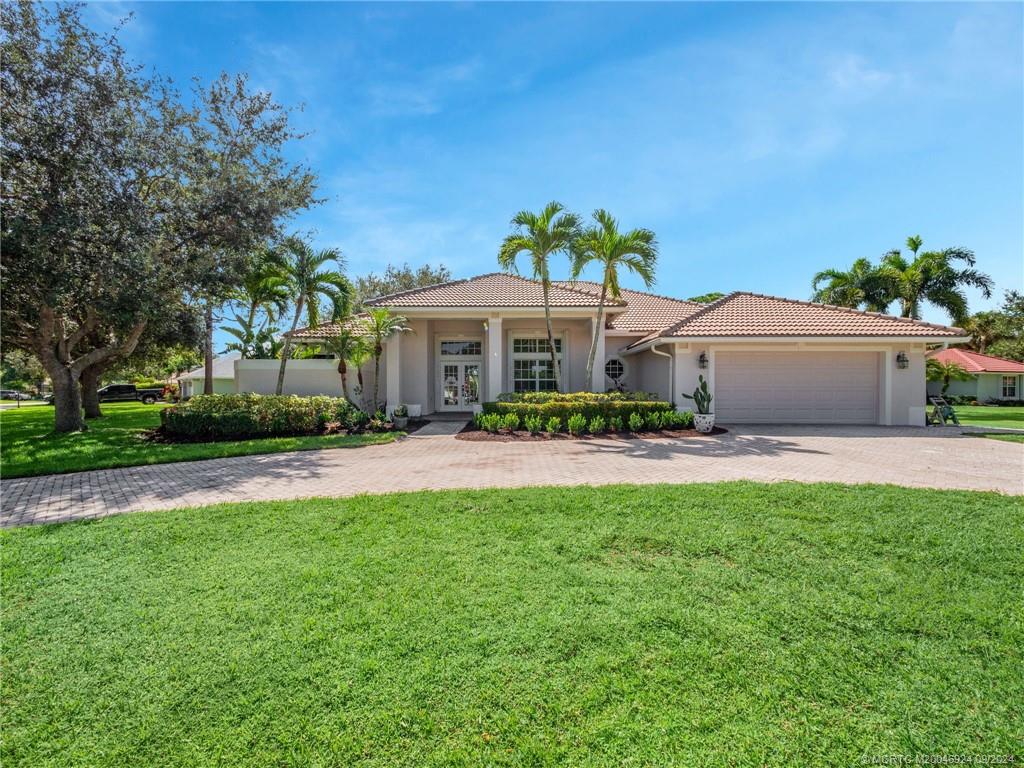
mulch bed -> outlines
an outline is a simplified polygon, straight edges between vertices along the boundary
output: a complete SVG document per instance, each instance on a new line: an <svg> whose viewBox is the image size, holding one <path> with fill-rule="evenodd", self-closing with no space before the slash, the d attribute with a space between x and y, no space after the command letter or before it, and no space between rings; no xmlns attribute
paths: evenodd
<svg viewBox="0 0 1024 768"><path fill-rule="evenodd" d="M724 434L729 431L721 427L714 427L710 433L702 433L692 429L647 431L637 433L629 432L608 432L597 435L589 435L573 436L566 433L531 435L528 431L520 430L510 433L506 431L492 433L481 430L471 421L454 439L478 442L540 442L562 440L590 440L601 439L624 440L641 440L683 438L707 438Z"/></svg>

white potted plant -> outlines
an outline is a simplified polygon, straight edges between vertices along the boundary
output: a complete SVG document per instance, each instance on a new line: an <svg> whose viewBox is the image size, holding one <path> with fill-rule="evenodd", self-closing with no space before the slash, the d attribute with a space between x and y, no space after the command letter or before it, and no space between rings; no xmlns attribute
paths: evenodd
<svg viewBox="0 0 1024 768"><path fill-rule="evenodd" d="M703 433L711 433L715 423L715 416L711 409L711 404L713 397L710 392L706 381L703 376L699 375L699 383L692 395L683 393L683 397L694 401L695 410L694 415L694 422L696 430Z"/></svg>
<svg viewBox="0 0 1024 768"><path fill-rule="evenodd" d="M392 421L397 429L403 429L407 427L409 415L408 409L405 404L400 404L392 411Z"/></svg>

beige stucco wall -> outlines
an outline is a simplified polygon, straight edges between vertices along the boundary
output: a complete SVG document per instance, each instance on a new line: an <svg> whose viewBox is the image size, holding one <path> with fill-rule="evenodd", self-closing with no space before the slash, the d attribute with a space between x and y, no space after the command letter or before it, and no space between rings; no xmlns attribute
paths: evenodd
<svg viewBox="0 0 1024 768"><path fill-rule="evenodd" d="M299 359L287 361L283 394L341 396L341 380L337 368L337 361L328 359ZM235 365L235 381L239 393L275 394L280 360L236 360ZM363 377L366 391L361 399L358 395L357 372L350 368L349 375L349 394L355 401L364 400L367 408L372 397L373 385L373 363L372 358L364 367ZM379 397L383 400L386 384L386 380L382 369L382 383Z"/></svg>

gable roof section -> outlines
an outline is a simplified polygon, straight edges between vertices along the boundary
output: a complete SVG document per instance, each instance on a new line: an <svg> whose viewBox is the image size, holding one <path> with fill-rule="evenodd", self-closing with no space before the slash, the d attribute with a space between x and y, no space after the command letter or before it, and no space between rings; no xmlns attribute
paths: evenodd
<svg viewBox="0 0 1024 768"><path fill-rule="evenodd" d="M628 289L620 289L621 298L626 304L625 311L610 317L606 325L608 329L627 332L647 333L665 328L700 310L704 305L699 303ZM588 291L596 296L600 296L601 284L590 281L557 281L557 285Z"/></svg>
<svg viewBox="0 0 1024 768"><path fill-rule="evenodd" d="M506 273L490 273L477 277L409 290L378 297L364 303L368 306L401 307L405 308L512 307L543 307L543 298L541 282ZM551 307L598 307L599 297L592 292L570 287L566 284L553 282L549 294ZM612 307L625 306L623 301L606 300L605 306Z"/></svg>
<svg viewBox="0 0 1024 768"><path fill-rule="evenodd" d="M664 329L635 342L631 347L659 338L784 337L841 337L862 338L885 337L955 338L968 335L961 329L928 323L922 321L841 307L744 292L735 292L703 307L689 316Z"/></svg>
<svg viewBox="0 0 1024 768"><path fill-rule="evenodd" d="M335 337L343 330L353 331L365 329L364 320L368 317L367 313L360 313L349 318L342 322L334 322L324 323L318 326L298 328L293 332L285 332L283 335L297 341L321 340Z"/></svg>
<svg viewBox="0 0 1024 768"><path fill-rule="evenodd" d="M949 348L941 350L935 350L928 353L928 357L944 363L954 363L960 366L970 373L981 373L986 372L1016 374L1024 373L1024 363L960 348Z"/></svg>
<svg viewBox="0 0 1024 768"><path fill-rule="evenodd" d="M234 361L241 358L241 352L233 351L224 355L216 357L213 361L213 378L234 378ZM205 379L205 366L201 366L182 374L175 378L182 379Z"/></svg>

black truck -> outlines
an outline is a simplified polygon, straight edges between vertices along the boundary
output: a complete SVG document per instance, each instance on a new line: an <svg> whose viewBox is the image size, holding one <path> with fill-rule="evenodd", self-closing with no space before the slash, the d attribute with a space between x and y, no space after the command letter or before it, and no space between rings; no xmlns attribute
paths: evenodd
<svg viewBox="0 0 1024 768"><path fill-rule="evenodd" d="M163 388L153 388L139 389L133 384L111 384L99 389L98 394L101 402L133 401L140 401L147 404L153 404L162 398Z"/></svg>

